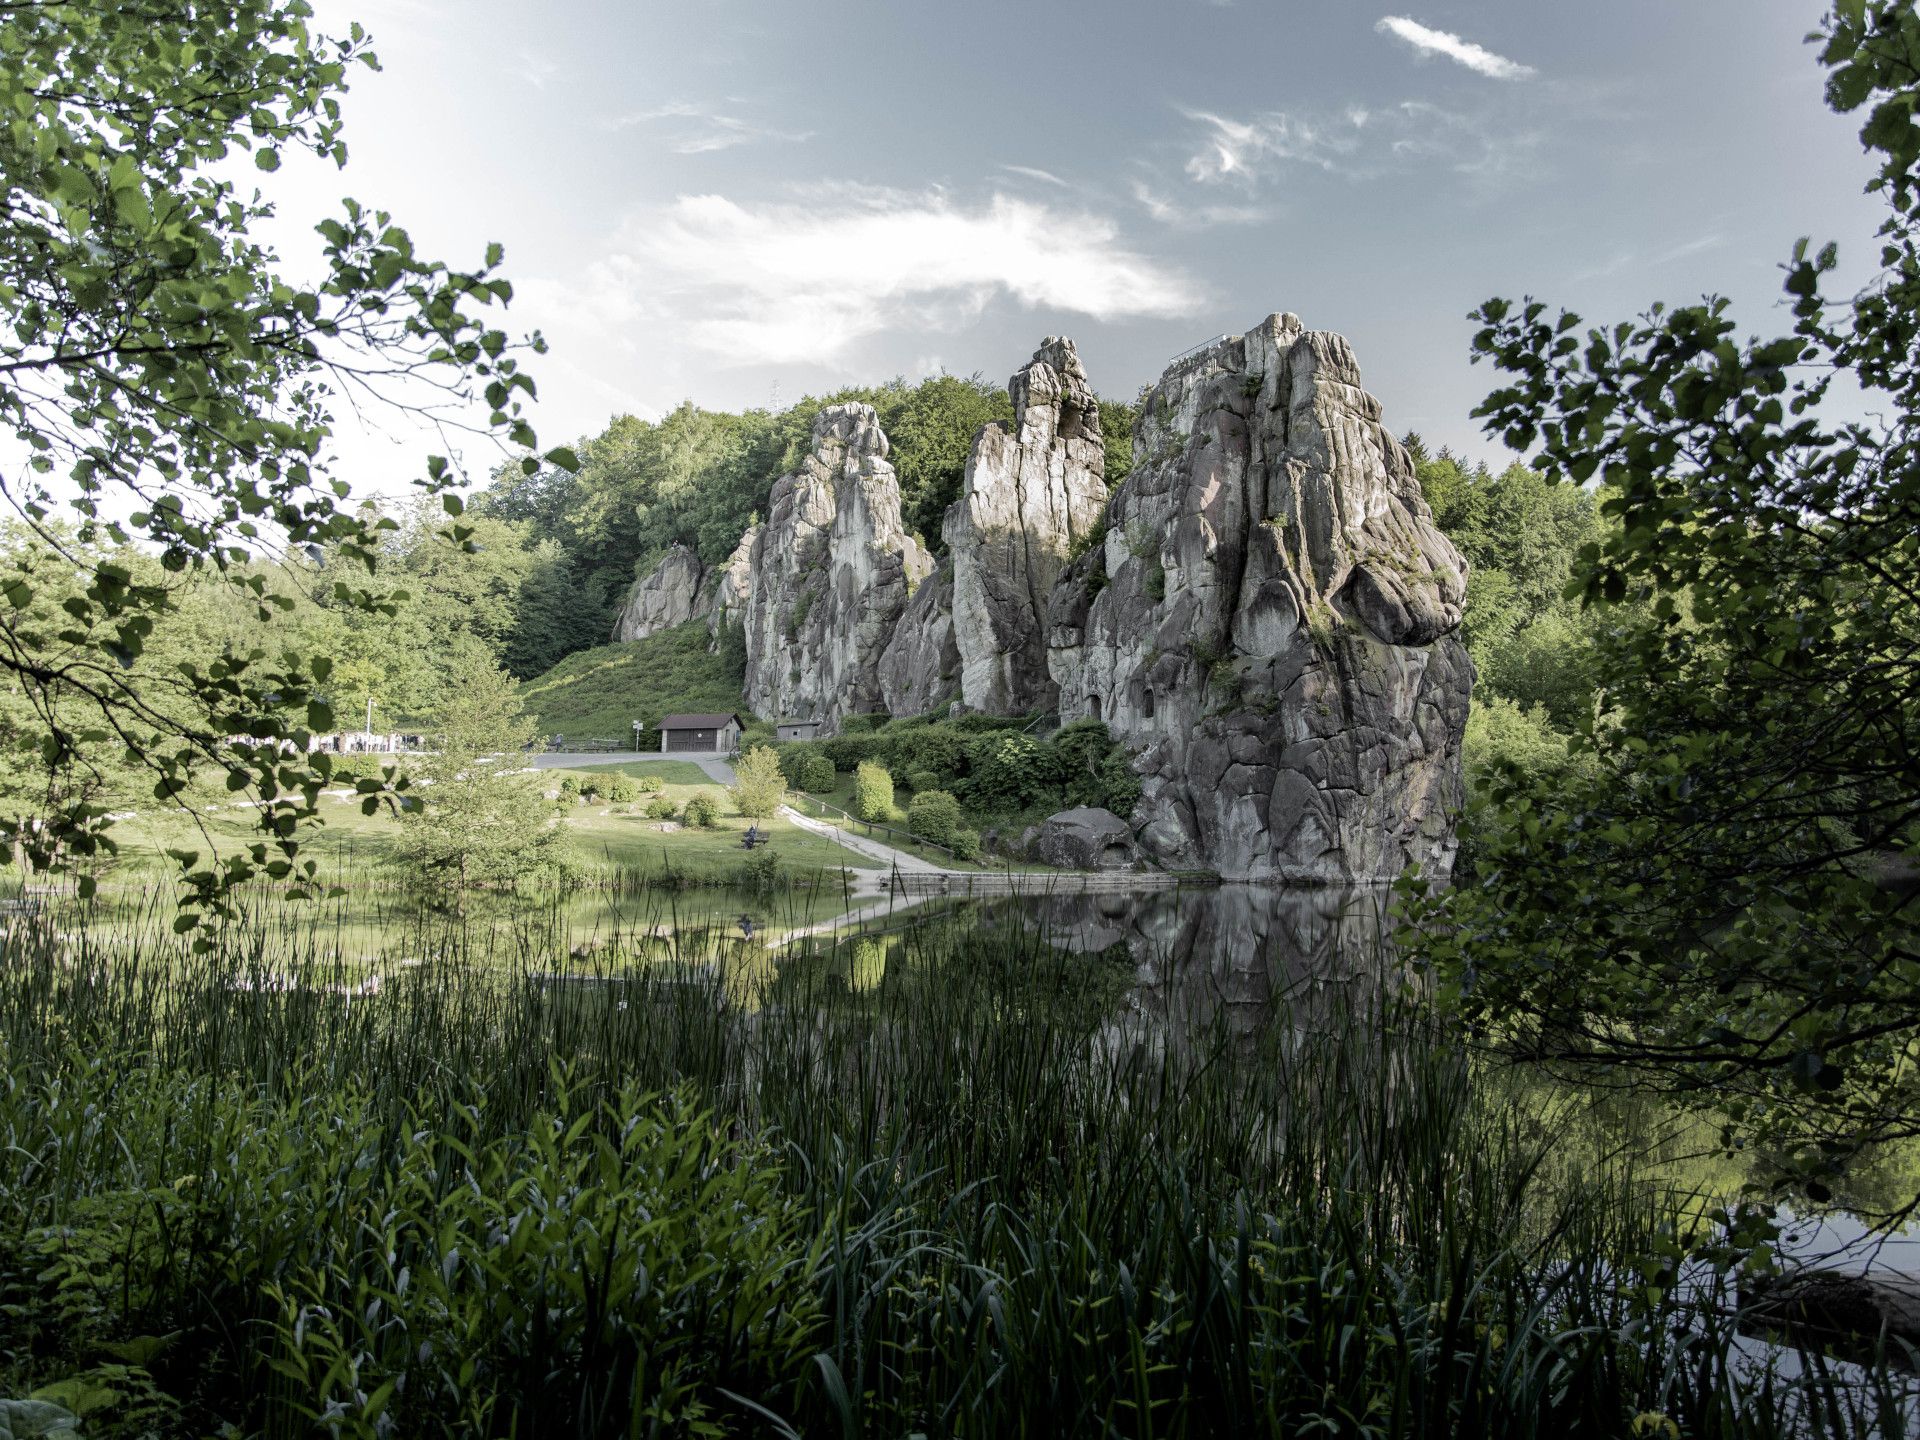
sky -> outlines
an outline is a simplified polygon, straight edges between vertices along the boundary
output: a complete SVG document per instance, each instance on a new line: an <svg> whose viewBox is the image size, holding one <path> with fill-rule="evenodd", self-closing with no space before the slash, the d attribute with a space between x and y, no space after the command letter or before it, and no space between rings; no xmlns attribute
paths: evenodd
<svg viewBox="0 0 1920 1440"><path fill-rule="evenodd" d="M1505 458L1469 413L1497 379L1470 361L1471 309L1490 295L1532 295L1607 322L1710 292L1728 295L1749 330L1783 331L1778 269L1798 236L1837 239L1861 276L1875 222L1857 121L1826 110L1815 50L1803 42L1822 8L1805 0L1145 0L931 3L920 0L522 0L318 0L321 28L366 25L384 69L358 74L346 103L348 168L290 165L270 181L282 215L272 238L292 264L313 247L309 226L346 194L390 211L425 252L468 265L497 239L516 289L509 328L542 331L552 349L530 362L541 396L534 418L547 446L593 434L620 412L653 418L684 399L715 408L780 405L847 384L945 372L1003 380L1052 334L1073 336L1097 390L1129 398L1185 349L1284 309L1349 337L1388 424L1475 457ZM435 441L399 419L364 428L343 416L339 451L362 492L402 490Z"/></svg>

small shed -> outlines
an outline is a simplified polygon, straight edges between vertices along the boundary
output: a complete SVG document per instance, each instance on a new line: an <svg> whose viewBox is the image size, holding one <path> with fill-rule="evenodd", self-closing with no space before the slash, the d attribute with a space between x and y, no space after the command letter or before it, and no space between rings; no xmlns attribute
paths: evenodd
<svg viewBox="0 0 1920 1440"><path fill-rule="evenodd" d="M817 720L784 719L778 722L776 727L777 739L781 741L810 740L817 738L822 727L822 722Z"/></svg>
<svg viewBox="0 0 1920 1440"><path fill-rule="evenodd" d="M743 730L738 714L677 714L663 717L659 724L662 753L729 754L736 750Z"/></svg>

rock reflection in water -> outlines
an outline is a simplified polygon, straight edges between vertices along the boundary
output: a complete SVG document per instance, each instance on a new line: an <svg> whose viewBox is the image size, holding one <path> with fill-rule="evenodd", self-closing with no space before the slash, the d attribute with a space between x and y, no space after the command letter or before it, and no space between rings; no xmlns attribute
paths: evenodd
<svg viewBox="0 0 1920 1440"><path fill-rule="evenodd" d="M1035 927L1053 946L1074 953L1099 953L1125 945L1137 974L1127 1002L1131 1014L1168 1033L1190 1036L1224 1030L1239 1039L1266 1035L1278 1021L1296 1030L1322 1031L1368 1012L1392 959L1385 894L1370 890L1292 889L1229 885L1213 889L1186 889L1138 894L1062 894L1009 901L986 921Z"/></svg>

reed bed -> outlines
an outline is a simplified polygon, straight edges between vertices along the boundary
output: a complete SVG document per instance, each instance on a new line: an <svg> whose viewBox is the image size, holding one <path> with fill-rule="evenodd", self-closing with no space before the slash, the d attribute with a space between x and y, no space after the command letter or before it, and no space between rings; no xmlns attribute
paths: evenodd
<svg viewBox="0 0 1920 1440"><path fill-rule="evenodd" d="M680 926L667 896L663 913L620 921L581 955L553 913L531 910L485 925L398 915L383 965L307 926L243 918L195 956L153 906L107 926L15 925L0 959L0 1400L37 1390L84 1415L85 1435L427 1436L864 1435L1855 1436L1902 1433L1913 1400L1896 1376L1787 1355L1773 1366L1734 1335L1730 1283L1707 1266L1676 1282L1693 1210L1618 1164L1565 1184L1532 1117L1484 1085L1387 973L1318 977L1296 1011L1250 1026L1137 989L1130 959L1057 950L1039 929L938 918L899 933L770 951L716 925Z"/></svg>

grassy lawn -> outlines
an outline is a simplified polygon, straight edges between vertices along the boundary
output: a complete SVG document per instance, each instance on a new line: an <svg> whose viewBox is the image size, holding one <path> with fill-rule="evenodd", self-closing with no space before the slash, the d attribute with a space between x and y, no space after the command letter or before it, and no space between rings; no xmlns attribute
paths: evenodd
<svg viewBox="0 0 1920 1440"><path fill-rule="evenodd" d="M585 763L553 773L574 773L579 776L604 775L610 772L623 773L634 777L655 776L668 785L692 786L711 783L710 778L698 764L687 760L659 759L600 765Z"/></svg>
<svg viewBox="0 0 1920 1440"><path fill-rule="evenodd" d="M661 774L666 782L662 793L680 809L693 794L704 793L719 801L722 813L715 828L709 830L649 819L644 812L648 795L624 813L601 800L577 806L567 817L570 851L578 860L653 871L665 868L698 877L727 873L770 852L789 873L841 868L864 869L884 868L878 860L857 854L797 826L784 817L750 821L734 813L727 789L708 779L698 766L684 761L644 761L618 765L542 772L551 785L563 774L602 779L612 770L632 774ZM767 849L743 850L740 838L751 823L772 840ZM663 775L662 766L692 772L692 782Z"/></svg>
<svg viewBox="0 0 1920 1440"><path fill-rule="evenodd" d="M693 794L706 794L718 802L721 814L713 830L648 819L644 812L650 794L624 810L598 798L563 813L568 856L584 866L614 866L653 873L667 869L705 883L728 875L749 861L771 854L789 877L823 870L884 868L877 862L800 828L781 817L751 822L735 814L726 788L711 780L698 765L679 759L540 771L537 783L550 790L566 775L605 784L611 771L660 777L665 795L680 809ZM165 851L182 848L230 854L258 840L254 811L223 806L190 818L175 812L142 813L114 827L122 851L106 879L126 882L173 870ZM399 823L385 812L365 817L356 799L325 797L321 803L325 827L307 838L303 848L330 882L348 884L383 865L393 853ZM770 846L747 852L740 839L750 822L771 838Z"/></svg>

